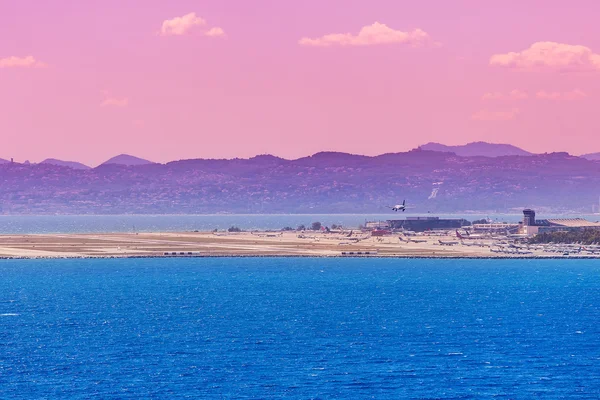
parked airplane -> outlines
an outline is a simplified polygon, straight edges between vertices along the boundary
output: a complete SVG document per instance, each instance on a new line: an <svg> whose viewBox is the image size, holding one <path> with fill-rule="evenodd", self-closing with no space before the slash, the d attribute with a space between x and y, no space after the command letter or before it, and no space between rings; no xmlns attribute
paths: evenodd
<svg viewBox="0 0 600 400"><path fill-rule="evenodd" d="M457 229L456 232L456 236L460 239L480 239L484 238L484 236L479 234L471 234L466 230L464 231L466 235L462 235Z"/></svg>
<svg viewBox="0 0 600 400"><path fill-rule="evenodd" d="M259 233L251 232L251 235L262 237L278 237L283 235L283 232L275 233Z"/></svg>
<svg viewBox="0 0 600 400"><path fill-rule="evenodd" d="M475 246L478 247L487 247L487 245L485 243L481 242L461 242L462 245L469 247Z"/></svg>
<svg viewBox="0 0 600 400"><path fill-rule="evenodd" d="M411 237L407 237L405 240L404 238L400 236L399 239L401 242L414 243L425 243L428 241L425 239L412 239Z"/></svg>
<svg viewBox="0 0 600 400"><path fill-rule="evenodd" d="M460 242L456 241L446 241L438 240L439 244L442 245L451 246L456 245Z"/></svg>

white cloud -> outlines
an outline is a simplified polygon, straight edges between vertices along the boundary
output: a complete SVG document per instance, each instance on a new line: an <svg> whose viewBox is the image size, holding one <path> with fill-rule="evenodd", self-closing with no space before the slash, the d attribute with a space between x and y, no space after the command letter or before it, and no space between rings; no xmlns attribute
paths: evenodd
<svg viewBox="0 0 600 400"><path fill-rule="evenodd" d="M506 94L499 92L488 92L482 96L482 100L523 100L528 98L528 94L526 92L516 89Z"/></svg>
<svg viewBox="0 0 600 400"><path fill-rule="evenodd" d="M587 97L586 93L578 89L567 92L552 92L540 91L536 93L536 98L546 100L565 101L572 101L580 99Z"/></svg>
<svg viewBox="0 0 600 400"><path fill-rule="evenodd" d="M186 33L196 26L203 26L207 23L203 18L199 17L193 12L185 15L181 17L177 17L163 21L160 33L164 36L175 35L182 35Z"/></svg>
<svg viewBox="0 0 600 400"><path fill-rule="evenodd" d="M600 70L600 54L593 53L591 49L585 46L564 44L555 42L536 42L527 49L519 52L511 52L504 54L499 54L493 55L490 59L490 65L524 70L549 69L563 71L579 71Z"/></svg>
<svg viewBox="0 0 600 400"><path fill-rule="evenodd" d="M221 37L225 36L225 33L223 29L219 27L213 27L205 33L206 36L215 37Z"/></svg>
<svg viewBox="0 0 600 400"><path fill-rule="evenodd" d="M126 97L115 97L110 95L108 91L103 91L104 99L101 103L101 107L107 107L111 106L116 107L125 107L129 105L129 99Z"/></svg>
<svg viewBox="0 0 600 400"><path fill-rule="evenodd" d="M204 19L196 15L196 13L192 12L180 17L177 17L163 21L160 32L160 35L165 36L179 36L184 35L195 29L201 30L205 36L214 37L222 37L226 35L223 29L219 27L214 27L210 28L206 27L207 23Z"/></svg>
<svg viewBox="0 0 600 400"><path fill-rule="evenodd" d="M48 66L44 63L38 61L32 56L20 57L13 56L9 57L0 59L0 68L42 68Z"/></svg>
<svg viewBox="0 0 600 400"><path fill-rule="evenodd" d="M385 44L406 44L414 46L420 46L425 44L432 43L430 37L425 31L418 29L409 32L405 32L393 29L382 23L376 22L371 25L363 27L357 35L349 33L340 33L328 34L318 38L309 38L305 37L299 40L299 45L310 46L326 47L333 46L363 46Z"/></svg>

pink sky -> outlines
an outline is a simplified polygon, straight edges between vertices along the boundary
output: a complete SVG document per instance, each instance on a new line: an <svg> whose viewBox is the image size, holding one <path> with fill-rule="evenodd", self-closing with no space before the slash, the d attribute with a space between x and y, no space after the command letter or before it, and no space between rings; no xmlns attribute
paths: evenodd
<svg viewBox="0 0 600 400"><path fill-rule="evenodd" d="M533 152L567 151L576 154L600 151L600 24L600 1L516 0L497 2L480 1L322 0L285 1L263 0L108 0L100 1L36 0L0 1L0 157L37 162L50 157L95 165L121 152L161 162L179 159L248 157L265 152L292 159L328 149L369 155L405 151L430 141L456 145L478 140L511 143Z"/></svg>

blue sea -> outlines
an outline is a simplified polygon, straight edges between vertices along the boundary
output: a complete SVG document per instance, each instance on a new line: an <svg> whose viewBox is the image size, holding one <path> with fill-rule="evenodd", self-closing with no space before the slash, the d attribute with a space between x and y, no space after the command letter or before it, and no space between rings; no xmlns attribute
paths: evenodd
<svg viewBox="0 0 600 400"><path fill-rule="evenodd" d="M182 399L322 399L329 398L374 399L475 399L488 398L599 399L600 391L600 260L407 260L385 259L200 258L190 259L0 260L0 399Z"/></svg>

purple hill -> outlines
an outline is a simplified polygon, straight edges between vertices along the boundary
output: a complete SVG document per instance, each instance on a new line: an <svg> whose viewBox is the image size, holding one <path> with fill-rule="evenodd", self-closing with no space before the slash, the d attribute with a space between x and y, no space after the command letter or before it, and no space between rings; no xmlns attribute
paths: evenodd
<svg viewBox="0 0 600 400"><path fill-rule="evenodd" d="M154 164L154 162L137 157L126 154L121 154L108 160L100 165L115 165L136 166L143 165Z"/></svg>
<svg viewBox="0 0 600 400"><path fill-rule="evenodd" d="M597 161L600 160L600 153L591 153L587 154L584 154L579 157L583 158L593 161Z"/></svg>
<svg viewBox="0 0 600 400"><path fill-rule="evenodd" d="M510 144L498 144L483 142L474 142L463 145L451 146L431 142L419 147L423 150L426 150L440 152L447 152L454 153L459 156L466 157L480 156L489 157L512 156L529 156L533 154Z"/></svg>
<svg viewBox="0 0 600 400"><path fill-rule="evenodd" d="M78 162L70 161L66 161L50 158L44 160L39 164L46 164L60 166L67 167L75 169L79 169L83 170L86 169L90 169L90 167L84 164Z"/></svg>

